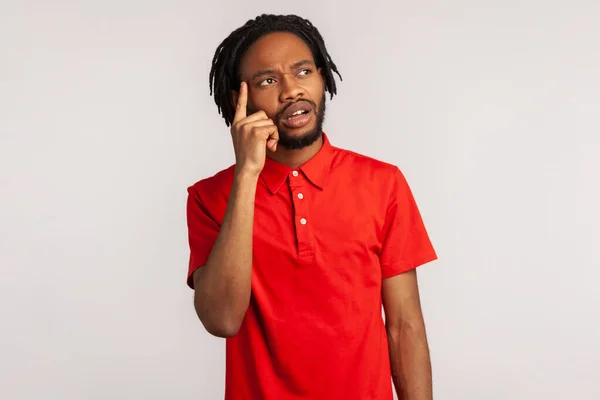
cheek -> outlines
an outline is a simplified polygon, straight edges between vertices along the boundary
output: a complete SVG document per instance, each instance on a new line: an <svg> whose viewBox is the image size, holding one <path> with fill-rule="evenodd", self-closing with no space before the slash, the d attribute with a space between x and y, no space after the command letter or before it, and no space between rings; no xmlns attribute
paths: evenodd
<svg viewBox="0 0 600 400"><path fill-rule="evenodd" d="M260 111L264 111L271 119L277 114L278 110L278 97L275 91L255 91L249 93L249 97L248 104L254 112Z"/></svg>
<svg viewBox="0 0 600 400"><path fill-rule="evenodd" d="M311 98L316 102L320 101L321 97L323 96L324 90L324 82L322 78L320 78L313 81L311 81L307 86L307 90L310 94Z"/></svg>

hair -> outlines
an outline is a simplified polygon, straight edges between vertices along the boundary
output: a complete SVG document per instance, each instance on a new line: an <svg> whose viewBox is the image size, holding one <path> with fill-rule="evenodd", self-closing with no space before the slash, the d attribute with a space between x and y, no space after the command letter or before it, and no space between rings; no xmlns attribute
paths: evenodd
<svg viewBox="0 0 600 400"><path fill-rule="evenodd" d="M335 64L332 60L325 46L324 40L315 26L308 20L295 15L277 15L263 14L252 20L247 21L246 24L232 32L218 47L214 55L209 77L210 96L213 96L219 112L225 120L227 126L231 126L235 113L235 109L232 103L232 91L238 91L241 83L239 73L239 68L242 57L249 47L260 38L268 34L278 32L288 32L296 35L306 43L311 51L317 68L321 68L325 83L325 90L330 93L332 99L337 92L336 84L333 73L337 74L342 81L342 78Z"/></svg>

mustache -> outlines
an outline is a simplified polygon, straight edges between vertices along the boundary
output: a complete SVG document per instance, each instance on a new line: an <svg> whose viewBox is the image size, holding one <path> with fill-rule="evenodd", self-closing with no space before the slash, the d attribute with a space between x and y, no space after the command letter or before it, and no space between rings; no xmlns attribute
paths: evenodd
<svg viewBox="0 0 600 400"><path fill-rule="evenodd" d="M311 105L313 112L317 113L317 105L313 101L306 99L302 99L295 102L289 103L279 112L277 114L275 119L280 120L282 115L287 109L295 104L302 102L306 102Z"/></svg>

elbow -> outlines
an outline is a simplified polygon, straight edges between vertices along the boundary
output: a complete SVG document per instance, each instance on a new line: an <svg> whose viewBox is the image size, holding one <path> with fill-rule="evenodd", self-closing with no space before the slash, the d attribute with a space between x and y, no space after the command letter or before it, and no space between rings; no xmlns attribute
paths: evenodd
<svg viewBox="0 0 600 400"><path fill-rule="evenodd" d="M221 338L230 338L236 336L240 330L241 324L239 324L223 321L216 321L212 323L208 321L201 319L202 324L207 332L212 335Z"/></svg>
<svg viewBox="0 0 600 400"><path fill-rule="evenodd" d="M196 299L194 306L197 315L205 329L211 335L222 338L230 338L238 334L243 321L244 315L239 316L236 312L215 307L211 308L204 307L201 302Z"/></svg>

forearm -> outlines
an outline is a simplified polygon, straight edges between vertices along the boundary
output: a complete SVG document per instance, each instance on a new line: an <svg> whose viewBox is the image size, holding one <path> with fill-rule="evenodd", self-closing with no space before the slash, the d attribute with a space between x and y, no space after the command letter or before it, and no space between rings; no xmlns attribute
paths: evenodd
<svg viewBox="0 0 600 400"><path fill-rule="evenodd" d="M228 337L236 334L242 322L249 305L251 290L252 260L252 246L254 215L254 205L258 176L237 171L219 234L208 259L207 263L198 270L194 277L195 283L195 307L199 317L208 331L217 336Z"/></svg>
<svg viewBox="0 0 600 400"><path fill-rule="evenodd" d="M388 339L392 376L397 395L399 400L432 400L432 374L429 349L424 324L419 323L417 324L406 324L396 327L388 327Z"/></svg>

